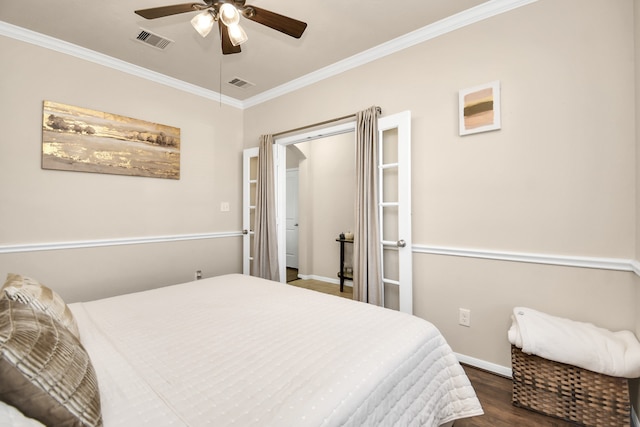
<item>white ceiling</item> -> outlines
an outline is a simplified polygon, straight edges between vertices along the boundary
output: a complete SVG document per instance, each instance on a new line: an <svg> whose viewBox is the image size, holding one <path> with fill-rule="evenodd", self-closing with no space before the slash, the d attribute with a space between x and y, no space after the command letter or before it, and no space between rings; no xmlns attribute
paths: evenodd
<svg viewBox="0 0 640 427"><path fill-rule="evenodd" d="M379 0L321 0L309 1L248 0L247 3L306 22L308 26L301 39L296 39L246 19L241 22L250 39L242 47L242 53L222 56L218 32L214 30L204 39L199 36L189 23L193 12L147 21L135 14L134 10L181 3L186 0L0 0L0 21L20 27L97 52L241 101L245 100L332 65L409 33L453 16L481 15L485 9L499 10L513 8L533 0L408 0L395 2ZM141 28L175 41L163 51L134 40ZM235 77L254 83L253 87L241 89L226 83Z"/></svg>

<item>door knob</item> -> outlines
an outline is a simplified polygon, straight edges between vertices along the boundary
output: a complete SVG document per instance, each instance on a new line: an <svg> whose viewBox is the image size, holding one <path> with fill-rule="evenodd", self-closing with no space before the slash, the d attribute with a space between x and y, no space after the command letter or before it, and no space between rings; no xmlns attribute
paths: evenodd
<svg viewBox="0 0 640 427"><path fill-rule="evenodd" d="M242 234L245 235L249 234L249 231L245 229L243 231L242 229Z"/></svg>
<svg viewBox="0 0 640 427"><path fill-rule="evenodd" d="M397 241L397 247L402 248L406 247L406 243L403 239Z"/></svg>

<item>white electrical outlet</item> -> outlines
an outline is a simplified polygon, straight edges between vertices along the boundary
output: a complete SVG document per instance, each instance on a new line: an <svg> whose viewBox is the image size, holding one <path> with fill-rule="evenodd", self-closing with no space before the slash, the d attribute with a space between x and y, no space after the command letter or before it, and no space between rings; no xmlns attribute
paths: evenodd
<svg viewBox="0 0 640 427"><path fill-rule="evenodd" d="M463 326L470 327L471 319L471 312L469 309L459 308L459 324Z"/></svg>
<svg viewBox="0 0 640 427"><path fill-rule="evenodd" d="M228 202L221 202L220 209L221 212L229 212L230 210L230 203Z"/></svg>
<svg viewBox="0 0 640 427"><path fill-rule="evenodd" d="M194 278L195 276L195 280L199 280L202 279L202 272L201 270L197 270L195 273Z"/></svg>

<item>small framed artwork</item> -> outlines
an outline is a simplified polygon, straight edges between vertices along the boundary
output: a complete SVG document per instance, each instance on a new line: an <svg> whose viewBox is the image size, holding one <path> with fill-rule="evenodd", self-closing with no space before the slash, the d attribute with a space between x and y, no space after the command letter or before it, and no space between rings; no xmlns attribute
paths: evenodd
<svg viewBox="0 0 640 427"><path fill-rule="evenodd" d="M501 128L500 81L495 81L486 84L477 86L459 91L459 135L466 135L483 132L497 130Z"/></svg>

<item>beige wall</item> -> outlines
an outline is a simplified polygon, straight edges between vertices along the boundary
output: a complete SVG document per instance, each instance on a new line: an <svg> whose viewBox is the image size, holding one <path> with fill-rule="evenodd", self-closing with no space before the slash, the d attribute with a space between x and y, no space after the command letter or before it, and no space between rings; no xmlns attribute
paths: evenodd
<svg viewBox="0 0 640 427"><path fill-rule="evenodd" d="M245 146L253 146L259 134L278 131L352 113L372 105L381 105L384 114L412 110L412 163L413 244L568 256L634 259L635 253L636 200L634 102L634 26L632 1L542 0L456 31L244 111ZM637 281L632 273L414 253L414 312L440 327L456 352L509 367L509 346L506 337L511 307L523 305L616 329L636 327ZM461 137L457 133L457 90L494 80L501 80L503 114L501 131ZM457 308L472 308L472 328L457 326Z"/></svg>
<svg viewBox="0 0 640 427"><path fill-rule="evenodd" d="M241 208L242 111L67 55L0 36L0 49L3 53L0 87L0 127L3 137L0 152L0 246L199 234L237 231L241 229ZM70 302L192 280L196 269L202 269L205 276L241 270L241 240L239 236L196 241L26 253L0 253L0 278L11 272L31 275L56 288ZM181 179L173 180L44 170L40 168L42 108L45 99L174 126L181 128ZM231 212L220 212L221 201L230 202Z"/></svg>
<svg viewBox="0 0 640 427"><path fill-rule="evenodd" d="M313 276L338 281L337 274L339 267L339 245L335 240L341 232L352 231L354 226L355 152L354 133L349 133L297 144L306 157L299 165L301 171L299 185L302 193L300 211L300 246L305 258L298 273L303 276Z"/></svg>

